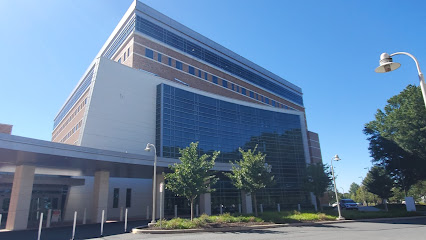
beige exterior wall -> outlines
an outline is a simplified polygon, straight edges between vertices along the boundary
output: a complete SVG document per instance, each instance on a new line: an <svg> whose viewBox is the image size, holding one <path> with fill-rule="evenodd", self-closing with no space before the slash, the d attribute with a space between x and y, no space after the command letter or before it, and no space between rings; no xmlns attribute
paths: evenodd
<svg viewBox="0 0 426 240"><path fill-rule="evenodd" d="M78 141L85 110L88 104L84 101L89 97L90 89L89 87L82 96L66 115L63 119L57 126L54 130L52 134L52 142L60 142L75 145L79 145ZM80 125L77 130L72 133L73 128L77 126L78 123ZM70 135L65 140L65 138L69 133Z"/></svg>
<svg viewBox="0 0 426 240"><path fill-rule="evenodd" d="M4 124L0 124L0 133L11 134L12 130L13 125L12 127L12 125Z"/></svg>

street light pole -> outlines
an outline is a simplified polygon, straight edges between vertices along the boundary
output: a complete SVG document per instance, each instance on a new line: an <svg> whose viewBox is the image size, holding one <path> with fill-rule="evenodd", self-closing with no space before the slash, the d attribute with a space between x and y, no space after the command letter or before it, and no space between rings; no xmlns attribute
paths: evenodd
<svg viewBox="0 0 426 240"><path fill-rule="evenodd" d="M380 73L384 73L389 72L395 70L399 68L401 64L396 62L393 62L392 57L392 56L399 55L406 55L412 58L415 62L417 68L420 84L421 89L425 105L426 108L426 86L423 73L421 72L419 64L417 60L412 54L405 52L398 52L391 54L383 53L381 54L379 64L380 62L380 66L375 69L375 72Z"/></svg>
<svg viewBox="0 0 426 240"><path fill-rule="evenodd" d="M157 157L156 148L154 144L148 143L146 146L145 151L148 151L148 153L151 149L152 147L154 150L154 162L153 181L153 189L152 193L153 195L152 220L150 224L147 225L152 225L156 223L156 216L155 218L156 212L156 169Z"/></svg>
<svg viewBox="0 0 426 240"><path fill-rule="evenodd" d="M333 164L332 165L333 161L337 161L341 160L337 154L331 159L331 167L333 180L334 184L334 188L336 197L337 204L339 217L335 219L338 220L345 220L345 219L341 214L341 210L339 201L337 192L337 188L335 178Z"/></svg>

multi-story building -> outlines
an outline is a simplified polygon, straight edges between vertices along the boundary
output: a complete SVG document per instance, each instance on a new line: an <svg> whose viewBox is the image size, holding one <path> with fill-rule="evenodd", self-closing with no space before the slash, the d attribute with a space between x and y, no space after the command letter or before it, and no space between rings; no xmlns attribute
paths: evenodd
<svg viewBox="0 0 426 240"><path fill-rule="evenodd" d="M284 207L312 203L309 194L302 189L303 177L307 163L321 161L318 135L307 130L302 90L295 85L149 7L135 0L112 33L54 119L52 141L57 142L129 153L146 154L143 150L147 143L155 143L158 157L169 158L179 158L178 149L188 146L190 142L199 142L200 153L210 153L216 150L222 151L217 161L225 163L239 158L238 148L248 149L257 146L260 151L267 154L267 161L271 166L277 183L261 192L258 201L266 208L280 204ZM217 191L211 195L212 209L222 204L231 209L241 202L240 195L223 177L216 187ZM114 199L118 199L115 188L127 189L133 180L110 179ZM171 209L174 204L185 205L168 192L166 196L166 209ZM84 185L71 188L71 199L76 202L84 189ZM145 188L151 188L151 180L145 180Z"/></svg>

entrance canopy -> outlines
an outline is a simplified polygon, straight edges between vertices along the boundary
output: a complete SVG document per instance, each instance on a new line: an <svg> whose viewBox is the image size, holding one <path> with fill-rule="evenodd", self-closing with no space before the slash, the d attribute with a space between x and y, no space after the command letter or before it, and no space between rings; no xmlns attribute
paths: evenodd
<svg viewBox="0 0 426 240"><path fill-rule="evenodd" d="M15 172L15 167L21 165L31 165L36 167L35 174L61 175L68 176L94 176L95 172L101 170L110 172L110 177L137 178L152 178L154 158L153 153L147 153L148 155L133 154L71 145L17 136L0 133L0 172ZM170 165L180 160L175 159L158 157L157 162L157 166L159 173ZM230 164L224 163L216 163L214 170L226 171L230 171Z"/></svg>

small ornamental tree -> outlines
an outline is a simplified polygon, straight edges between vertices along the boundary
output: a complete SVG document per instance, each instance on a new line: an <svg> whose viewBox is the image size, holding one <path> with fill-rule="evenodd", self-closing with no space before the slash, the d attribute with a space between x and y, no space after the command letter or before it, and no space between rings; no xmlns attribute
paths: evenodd
<svg viewBox="0 0 426 240"><path fill-rule="evenodd" d="M388 198L392 197L393 193L392 192L393 185L393 181L383 167L375 166L367 173L366 177L363 181L363 183L368 191L379 196L383 201L385 206L386 211L388 210L387 206L387 202L386 202Z"/></svg>
<svg viewBox="0 0 426 240"><path fill-rule="evenodd" d="M323 211L322 205L321 204L319 198L324 196L324 194L331 185L332 178L331 177L331 173L328 166L321 163L317 163L319 164L312 164L308 165L306 171L307 171L306 176L304 187L308 192L312 192L315 196L315 198L317 206L319 206L321 211Z"/></svg>
<svg viewBox="0 0 426 240"><path fill-rule="evenodd" d="M245 151L240 148L239 151L242 155L242 159L235 162L235 164L231 162L232 166L232 170L231 173L225 173L225 175L229 177L235 187L246 192L251 193L254 201L255 209L255 216L258 216L257 207L256 192L259 190L264 188L273 182L274 177L271 173L271 166L266 163L265 160L266 154L262 154L259 150L256 154L257 145L253 150L249 149L250 150Z"/></svg>
<svg viewBox="0 0 426 240"><path fill-rule="evenodd" d="M174 192L177 196L181 196L187 198L191 206L191 222L193 219L193 210L194 200L201 194L214 191L214 189L210 189L210 186L216 183L217 179L210 171L213 167L216 159L220 152L215 151L209 161L210 155L205 154L199 157L198 150L198 142L194 143L191 143L190 146L179 150L181 157L179 157L181 163L176 163L168 167L173 171L165 175L166 183L166 188Z"/></svg>

